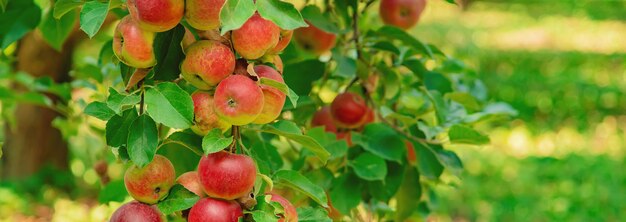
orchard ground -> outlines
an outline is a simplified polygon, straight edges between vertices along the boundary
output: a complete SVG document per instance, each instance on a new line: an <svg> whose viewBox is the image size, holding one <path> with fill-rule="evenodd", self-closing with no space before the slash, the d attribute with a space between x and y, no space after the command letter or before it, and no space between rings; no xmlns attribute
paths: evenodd
<svg viewBox="0 0 626 222"><path fill-rule="evenodd" d="M606 3L589 4L560 3L523 5L525 4L475 1L465 11L441 1L430 1L421 22L411 32L423 41L436 44L444 51L475 67L494 99L510 103L520 113L514 120L500 128L482 127L491 136L492 144L484 147L464 146L454 147L464 161L465 171L458 177L447 175L442 181L453 186L438 185L431 218L436 220L487 221L616 221L626 217L626 175L624 171L626 156L626 70L626 18L615 12L619 7ZM49 169L23 181L0 181L0 221L87 221L104 221L124 202L98 205L98 177L92 166L88 151L77 147L99 146L104 142L93 135L86 135L79 140L70 142L73 155L70 166L71 172L62 172ZM122 164L109 167L110 176L119 178L125 172ZM94 54L102 45L83 43L81 52ZM85 63L92 58L79 53L75 55L77 63Z"/></svg>

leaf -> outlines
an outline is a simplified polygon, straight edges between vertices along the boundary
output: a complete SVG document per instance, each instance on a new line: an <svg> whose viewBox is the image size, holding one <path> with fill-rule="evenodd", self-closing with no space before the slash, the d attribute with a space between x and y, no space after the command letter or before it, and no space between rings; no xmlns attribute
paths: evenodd
<svg viewBox="0 0 626 222"><path fill-rule="evenodd" d="M357 62L355 59L342 55L342 53L338 52L333 52L333 58L337 63L337 67L334 72L333 75L335 76L339 76L347 79L352 78L356 75L357 71Z"/></svg>
<svg viewBox="0 0 626 222"><path fill-rule="evenodd" d="M164 156L171 161L174 166L177 176L186 172L196 170L200 158L203 154L201 147L202 137L197 135L190 130L181 131L175 132L165 139L162 142L157 149L157 154Z"/></svg>
<svg viewBox="0 0 626 222"><path fill-rule="evenodd" d="M85 107L84 112L86 114L92 116L101 120L105 121L109 120L112 116L116 115L114 111L108 107L106 103L96 101L91 103Z"/></svg>
<svg viewBox="0 0 626 222"><path fill-rule="evenodd" d="M424 84L428 90L435 90L442 94L446 94L447 93L452 92L452 84L450 80L446 77L440 73L434 72L426 72L424 76Z"/></svg>
<svg viewBox="0 0 626 222"><path fill-rule="evenodd" d="M2 25L0 27L0 40L1 42L0 47L5 50L9 45L23 37L28 32L36 28L40 21L41 17L41 9L31 0L13 0L7 3L4 13L0 13L0 21L2 21Z"/></svg>
<svg viewBox="0 0 626 222"><path fill-rule="evenodd" d="M471 94L463 92L452 92L445 94L444 98L448 98L463 105L463 106L469 110L475 111L480 109L481 108L477 100Z"/></svg>
<svg viewBox="0 0 626 222"><path fill-rule="evenodd" d="M77 17L77 13L72 13L66 14L58 19L55 19L52 14L52 12L48 12L45 17L39 28L45 41L51 46L58 51L61 51L62 46L65 41L68 37L72 30Z"/></svg>
<svg viewBox="0 0 626 222"><path fill-rule="evenodd" d="M345 140L337 140L335 133L326 132L323 127L314 127L316 128L309 129L306 133L306 135L311 137L317 141L331 154L330 159L333 159L342 157L346 154L348 150L348 146Z"/></svg>
<svg viewBox="0 0 626 222"><path fill-rule="evenodd" d="M393 129L386 125L381 123L375 123L366 125L362 134L352 133L352 139L354 143L362 146L366 150L384 159L394 161L399 163L403 161L404 155L406 149L401 137Z"/></svg>
<svg viewBox="0 0 626 222"><path fill-rule="evenodd" d="M118 202L122 202L126 198L128 194L125 187L123 179L119 179L119 180L110 181L110 182L106 184L103 188L101 188L99 193L98 196L98 202L102 204L105 204L112 201Z"/></svg>
<svg viewBox="0 0 626 222"><path fill-rule="evenodd" d="M156 205L163 214L168 215L178 211L189 209L201 198L185 188L181 184L176 184L171 188L169 193L167 197Z"/></svg>
<svg viewBox="0 0 626 222"><path fill-rule="evenodd" d="M312 59L295 63L287 64L284 69L284 73L283 75L285 83L293 89L299 95L308 95L312 88L312 83L316 80L322 77L325 71L325 64L317 59Z"/></svg>
<svg viewBox="0 0 626 222"><path fill-rule="evenodd" d="M368 183L369 193L376 199L384 202L388 202L397 192L404 178L404 170L405 164L401 164L393 162L387 161L387 174L383 180L373 181Z"/></svg>
<svg viewBox="0 0 626 222"><path fill-rule="evenodd" d="M358 182L358 178L353 175L348 173L349 174L344 174L334 180L332 185L332 189L329 194L329 196L333 206L343 215L349 215L350 211L354 208L358 206L361 201L361 190L362 184Z"/></svg>
<svg viewBox="0 0 626 222"><path fill-rule="evenodd" d="M8 5L8 0L0 0L0 7L2 11L2 13L4 13L6 9L7 3ZM0 158L1 156L1 148L0 150Z"/></svg>
<svg viewBox="0 0 626 222"><path fill-rule="evenodd" d="M265 126L259 130L262 132L270 133L284 137L300 144L305 148L312 152L325 164L330 156L330 153L316 141L310 137L305 135L293 133L282 131L278 129L272 125L263 125Z"/></svg>
<svg viewBox="0 0 626 222"><path fill-rule="evenodd" d="M337 25L330 21L328 16L323 14L319 8L315 5L308 5L302 9L301 13L303 17L307 21L311 23L316 27L326 32L338 34L342 33L342 32Z"/></svg>
<svg viewBox="0 0 626 222"><path fill-rule="evenodd" d="M292 30L301 27L306 27L308 26L304 21L299 11L295 8L293 4L286 2L278 0L256 0L256 4L258 12L262 17L271 21L277 25L284 30Z"/></svg>
<svg viewBox="0 0 626 222"><path fill-rule="evenodd" d="M230 137L225 138L222 133L221 129L216 128L216 129L211 130L208 134L203 137L202 142L202 148L204 152L205 156L206 155L213 153L218 152L229 146L230 144L234 142L232 136Z"/></svg>
<svg viewBox="0 0 626 222"><path fill-rule="evenodd" d="M442 174L443 170L443 166L433 152L425 146L430 146L427 144L417 143L413 143L413 144L417 158L417 167L420 173L426 177L430 179L435 180Z"/></svg>
<svg viewBox="0 0 626 222"><path fill-rule="evenodd" d="M490 141L489 137L469 127L456 124L458 125L453 125L450 129L448 133L450 140L450 142L455 143L463 143L468 144L481 145L488 144Z"/></svg>
<svg viewBox="0 0 626 222"><path fill-rule="evenodd" d="M220 15L221 27L221 35L223 35L229 31L239 29L255 12L257 10L253 0L227 0L224 4L221 10Z"/></svg>
<svg viewBox="0 0 626 222"><path fill-rule="evenodd" d="M120 147L128 142L127 141L129 132L129 128L131 124L138 116L138 115L135 109L130 109L123 112L121 116L115 115L111 118L108 121L105 128L105 132L107 144L112 147Z"/></svg>
<svg viewBox="0 0 626 222"><path fill-rule="evenodd" d="M383 180L387 174L387 167L385 161L381 158L373 154L369 153L363 153L349 163L349 164L353 169L356 175L365 180L371 181L378 180Z"/></svg>
<svg viewBox="0 0 626 222"><path fill-rule="evenodd" d="M265 211L256 210L251 212L250 213L254 221L257 222L277 222L279 218L274 215L273 213Z"/></svg>
<svg viewBox="0 0 626 222"><path fill-rule="evenodd" d="M154 79L159 80L170 81L176 79L180 76L180 65L184 58L184 54L181 46L181 42L185 33L185 28L180 24L168 31L157 33L153 44L157 63L154 67L151 73L155 73Z"/></svg>
<svg viewBox="0 0 626 222"><path fill-rule="evenodd" d="M304 206L306 207L301 207L297 208L298 220L300 222L332 222L332 220L328 217L328 213L325 209L321 208L315 208L308 206Z"/></svg>
<svg viewBox="0 0 626 222"><path fill-rule="evenodd" d="M440 149L436 149L436 151L438 158L444 166L450 170L450 171L456 175L460 175L461 171L463 170L463 166L460 158L453 152L448 150Z"/></svg>
<svg viewBox="0 0 626 222"><path fill-rule="evenodd" d="M155 154L158 143L158 133L157 129L156 124L148 115L144 114L140 116L132 122L129 128L127 147L130 159L134 162L134 164L141 168L151 162Z"/></svg>
<svg viewBox="0 0 626 222"><path fill-rule="evenodd" d="M419 174L416 169L407 164L404 170L404 178L396 195L397 207L396 212L396 216L395 221L404 221L414 213L417 209L420 202L421 196L422 191L420 181Z"/></svg>
<svg viewBox="0 0 626 222"><path fill-rule="evenodd" d="M83 5L82 9L80 13L80 29L83 30L91 39L98 32L102 25L106 17L108 12L109 4L107 3L96 1L89 1Z"/></svg>
<svg viewBox="0 0 626 222"><path fill-rule="evenodd" d="M328 207L327 202L327 197L323 189L317 185L312 183L305 177L296 171L288 170L279 170L272 177L276 185L277 184L285 185L291 188L299 191L303 193L312 199L319 204L324 207Z"/></svg>
<svg viewBox="0 0 626 222"><path fill-rule="evenodd" d="M299 96L291 89L284 83L268 78L264 77L260 77L260 84L276 88L277 89L286 95L290 100L290 101L294 108L298 107L297 106L297 102L299 98Z"/></svg>
<svg viewBox="0 0 626 222"><path fill-rule="evenodd" d="M145 102L149 114L155 121L171 128L184 129L189 128L193 122L193 102L191 99L190 95L174 83L168 82L158 83L156 87L148 89L145 93Z"/></svg>
<svg viewBox="0 0 626 222"><path fill-rule="evenodd" d="M59 19L67 13L84 4L83 0L56 0L54 6L53 13L53 17L57 19Z"/></svg>
<svg viewBox="0 0 626 222"><path fill-rule="evenodd" d="M141 99L140 96L136 95L120 94L118 91L111 87L110 89L109 87L109 96L107 99L107 106L117 114L119 115L120 113L130 107L134 107L137 103L139 103Z"/></svg>
<svg viewBox="0 0 626 222"><path fill-rule="evenodd" d="M401 29L393 26L384 26L377 30L380 36L385 36L389 38L399 40L407 46L411 47L413 49L426 55L431 58L434 56L431 50L423 43Z"/></svg>

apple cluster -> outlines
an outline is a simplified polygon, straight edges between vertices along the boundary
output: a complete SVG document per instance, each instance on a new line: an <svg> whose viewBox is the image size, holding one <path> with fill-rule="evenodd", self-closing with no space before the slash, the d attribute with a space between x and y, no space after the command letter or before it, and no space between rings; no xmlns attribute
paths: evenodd
<svg viewBox="0 0 626 222"><path fill-rule="evenodd" d="M374 111L369 107L363 97L355 93L350 92L346 92L336 96L335 98L329 106L324 106L314 114L311 123L312 127L319 126L324 126L325 131L335 133L338 139L345 139L349 147L353 145L352 144L350 132L354 130L361 130L365 125L374 121L375 117Z"/></svg>

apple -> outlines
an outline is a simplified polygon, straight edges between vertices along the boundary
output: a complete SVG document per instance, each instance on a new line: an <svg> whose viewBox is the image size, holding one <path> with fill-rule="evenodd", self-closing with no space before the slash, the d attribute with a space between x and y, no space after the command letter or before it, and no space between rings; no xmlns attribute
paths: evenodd
<svg viewBox="0 0 626 222"><path fill-rule="evenodd" d="M261 85L260 87L262 90L264 99L264 103L263 108L260 114L252 123L259 124L265 124L269 123L273 121L280 115L286 99L286 94L275 88L270 86ZM264 65L259 65L254 67L255 72L259 78L268 78L279 82L284 83L282 76L274 69L268 66Z"/></svg>
<svg viewBox="0 0 626 222"><path fill-rule="evenodd" d="M185 0L185 14L184 16L189 25L198 30L204 30L219 29L220 25L220 11L226 0Z"/></svg>
<svg viewBox="0 0 626 222"><path fill-rule="evenodd" d="M181 46L183 50L185 53L186 55L188 47L198 40L196 38L193 34L189 29L185 27L185 33L181 42Z"/></svg>
<svg viewBox="0 0 626 222"><path fill-rule="evenodd" d="M128 10L133 19L138 22L140 27L145 30L155 32L163 32L174 28L182 19L184 11L184 0L127 0L127 6Z"/></svg>
<svg viewBox="0 0 626 222"><path fill-rule="evenodd" d="M133 201L119 207L113 214L108 222L161 222L165 221L165 220L161 212L154 206L152 206L135 201Z"/></svg>
<svg viewBox="0 0 626 222"><path fill-rule="evenodd" d="M154 66L157 63L153 49L153 42L155 37L155 33L142 30L134 20L129 16L122 18L115 29L113 43L113 51L117 58L122 62L132 67L139 68L146 68Z"/></svg>
<svg viewBox="0 0 626 222"><path fill-rule="evenodd" d="M418 21L426 5L426 0L381 0L379 13L382 19L385 24L395 26L404 29L408 29L414 26Z"/></svg>
<svg viewBox="0 0 626 222"><path fill-rule="evenodd" d="M269 53L272 54L277 54L283 51L288 45L291 40L293 34L293 30L281 30L279 40L277 44Z"/></svg>
<svg viewBox="0 0 626 222"><path fill-rule="evenodd" d="M210 197L231 200L236 199L248 194L253 188L256 178L257 171L254 161L248 156L237 154L233 154L223 151L210 154L202 157L198 165L198 176L205 192Z"/></svg>
<svg viewBox="0 0 626 222"><path fill-rule="evenodd" d="M281 74L283 74L284 66L284 65L280 56L279 55L275 55L273 56L273 60L272 62L276 68L277 71Z"/></svg>
<svg viewBox="0 0 626 222"><path fill-rule="evenodd" d="M191 209L188 216L188 222L205 222L209 221L214 222L237 222L241 216L243 218L243 212L241 208L235 201L229 200L222 200L210 198L203 198L198 201Z"/></svg>
<svg viewBox="0 0 626 222"><path fill-rule="evenodd" d="M316 27L307 21L308 27L302 27L295 30L294 35L296 42L306 50L310 51L315 54L320 55L331 50L334 47L336 39L336 35L331 33L326 32Z"/></svg>
<svg viewBox="0 0 626 222"><path fill-rule="evenodd" d="M297 222L298 220L298 215L296 211L296 208L292 205L290 201L281 196L277 194L272 193L271 196L271 201L279 203L283 208L285 212L281 215L279 215L280 219L278 219L278 222Z"/></svg>
<svg viewBox="0 0 626 222"><path fill-rule="evenodd" d="M369 108L368 108L364 99L359 95L350 92L346 92L338 95L331 104L331 113L336 125L341 128L355 129L361 126Z"/></svg>
<svg viewBox="0 0 626 222"><path fill-rule="evenodd" d="M279 41L280 35L280 28L272 22L263 18L258 13L257 12L244 23L242 27L236 30L232 31L232 41L235 51L244 58L250 60L258 59L275 48Z"/></svg>
<svg viewBox="0 0 626 222"><path fill-rule="evenodd" d="M181 71L183 78L184 78L198 89L207 90L218 84L219 82L233 73L235 66L235 56L229 47L216 41L200 40L189 46L186 56L181 65Z"/></svg>
<svg viewBox="0 0 626 222"><path fill-rule="evenodd" d="M417 159L415 149L413 145L410 141L406 140L405 143L407 151L407 158L408 162L412 165L416 165L417 161Z"/></svg>
<svg viewBox="0 0 626 222"><path fill-rule="evenodd" d="M209 93L204 91L196 91L191 95L194 106L194 116L195 124L190 128L197 134L203 136L213 129L217 128L224 132L229 129L231 125L224 121L220 119L214 111L214 100L213 96Z"/></svg>
<svg viewBox="0 0 626 222"><path fill-rule="evenodd" d="M221 119L230 124L239 126L248 124L253 122L259 115L262 112L264 104L264 97L263 92L256 82L244 75L231 75L219 83L215 91L214 98L214 110Z"/></svg>
<svg viewBox="0 0 626 222"><path fill-rule="evenodd" d="M176 182L184 187L188 190L197 195L201 197L205 197L206 195L204 192L199 180L197 171L192 171L184 173L177 178Z"/></svg>
<svg viewBox="0 0 626 222"><path fill-rule="evenodd" d="M161 155L155 155L152 161L147 165L142 168L140 168L135 165L131 166L126 172L124 176L124 180L125 186L128 192L134 199L147 204L154 204L168 195L170 188L174 185L176 177L174 167L168 159Z"/></svg>
<svg viewBox="0 0 626 222"><path fill-rule="evenodd" d="M336 133L337 131L329 106L324 106L319 110L314 113L311 123L311 126L315 127L318 126L324 126L326 132L331 132Z"/></svg>

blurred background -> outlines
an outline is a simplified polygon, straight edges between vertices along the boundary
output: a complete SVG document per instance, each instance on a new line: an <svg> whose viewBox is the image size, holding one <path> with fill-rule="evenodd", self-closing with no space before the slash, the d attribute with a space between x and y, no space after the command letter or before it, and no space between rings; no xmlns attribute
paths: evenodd
<svg viewBox="0 0 626 222"><path fill-rule="evenodd" d="M578 0L531 1L523 0L465 0L460 7L437 0L430 0L419 24L411 32L421 40L433 44L474 68L488 89L493 100L508 102L517 110L519 115L497 128L483 127L482 131L491 136L492 144L488 146L460 146L452 147L462 158L465 168L460 177L446 175L434 195L430 195L432 212L428 220L439 221L619 221L626 218L626 94L626 1ZM97 200L109 200L119 196L114 193L124 189L120 179L125 167L121 164L110 164L104 177L98 170L98 160L114 158L95 129L89 127L81 113L73 113L66 119L56 119L52 116L37 117L52 119L54 127L60 129L54 136L68 140L66 153L50 151L38 155L56 155L69 166L69 170L60 170L54 165L44 165L41 170L32 171L30 161L8 163L11 152L5 148L2 163L3 178L0 182L0 221L105 221L119 203L100 205ZM104 91L117 74L114 67L102 66L98 58L98 51L110 36L113 27L109 25L98 37L75 44L75 54L69 55L72 66L70 77L83 76L105 80L102 87L74 80L73 85L85 85L85 91L72 91L70 106L81 106L96 91ZM2 103L2 115L21 109ZM0 75L9 69L8 63L0 63ZM114 179L105 188L100 183L105 177ZM42 137L37 134L21 133L36 140ZM0 126L16 124L8 117ZM0 127L0 137L5 137L6 127ZM92 120L91 125L103 123Z"/></svg>

